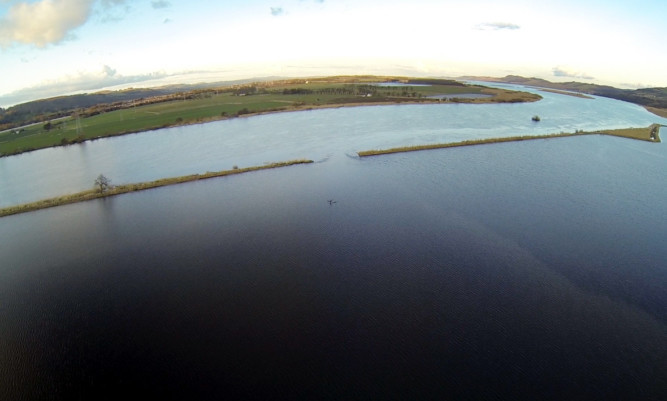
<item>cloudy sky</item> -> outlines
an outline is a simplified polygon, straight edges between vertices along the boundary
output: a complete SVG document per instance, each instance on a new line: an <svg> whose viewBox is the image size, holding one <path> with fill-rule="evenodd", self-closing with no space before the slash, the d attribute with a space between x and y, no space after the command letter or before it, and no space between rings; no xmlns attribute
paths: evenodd
<svg viewBox="0 0 667 401"><path fill-rule="evenodd" d="M310 76L364 73L454 77L464 75L503 76L509 74L540 77L554 81L573 80L626 87L667 86L667 1L661 0L503 0L243 0L203 1L199 0L0 0L0 107L34 99L101 88L155 85L184 81L195 82L270 76Z"/></svg>

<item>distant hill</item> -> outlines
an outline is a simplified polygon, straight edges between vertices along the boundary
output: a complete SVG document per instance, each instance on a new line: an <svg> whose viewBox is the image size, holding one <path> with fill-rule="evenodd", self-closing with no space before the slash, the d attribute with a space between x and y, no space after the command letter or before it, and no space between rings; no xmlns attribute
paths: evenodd
<svg viewBox="0 0 667 401"><path fill-rule="evenodd" d="M126 107L128 102L138 101L145 103L164 101L181 94L192 94L214 88L229 88L254 82L278 81L285 78L275 77L266 77L233 81L165 86L156 88L130 89L115 91L106 91L57 97L28 102L4 109L0 108L0 131L33 123L46 121L70 115L76 111L91 114ZM667 110L667 88L646 88L633 90L623 89L608 86L574 82L557 83L538 78L529 78L513 75L509 75L502 78L482 77L463 77L459 79L507 83L570 91L608 97L638 104L644 106ZM455 84L456 81L442 79L410 78L408 84ZM350 77L340 77L349 80Z"/></svg>
<svg viewBox="0 0 667 401"><path fill-rule="evenodd" d="M24 124L41 120L55 118L70 114L74 109L86 108L100 104L137 100L143 98L168 94L174 92L167 89L131 89L131 90L108 92L101 92L90 94L81 94L57 97L28 102L14 106L0 112L0 126L7 125Z"/></svg>
<svg viewBox="0 0 667 401"><path fill-rule="evenodd" d="M570 91L612 98L630 102L644 106L667 109L667 87L647 88L637 89L633 90L629 89L621 89L610 86L576 82L565 82L559 83L533 77L529 78L513 75L508 75L502 78L480 77L465 77L465 79L480 80L490 82L499 82L554 89Z"/></svg>

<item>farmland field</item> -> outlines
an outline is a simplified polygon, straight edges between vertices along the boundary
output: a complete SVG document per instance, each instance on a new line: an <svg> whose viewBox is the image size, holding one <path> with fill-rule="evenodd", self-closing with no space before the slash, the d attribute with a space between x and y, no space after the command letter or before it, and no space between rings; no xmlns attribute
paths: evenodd
<svg viewBox="0 0 667 401"><path fill-rule="evenodd" d="M48 147L68 145L98 138L139 132L171 126L197 123L260 113L365 104L410 103L436 103L441 101L428 96L451 94L488 94L492 97L480 99L450 99L456 102L476 103L537 101L540 97L534 94L455 83L425 85L404 83L394 86L370 85L379 81L379 77L361 82L342 82L327 80L310 82L302 80L288 82L268 83L232 88L223 88L173 95L170 100L138 105L129 103L111 110L80 110L67 117L0 132L0 155L5 156Z"/></svg>

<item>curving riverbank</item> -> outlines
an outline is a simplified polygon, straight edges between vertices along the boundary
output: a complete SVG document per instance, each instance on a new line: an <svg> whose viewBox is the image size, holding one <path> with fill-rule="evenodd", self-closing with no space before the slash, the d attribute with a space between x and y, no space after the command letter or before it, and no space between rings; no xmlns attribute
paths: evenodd
<svg viewBox="0 0 667 401"><path fill-rule="evenodd" d="M659 108L647 106L642 106L650 112L658 116L665 118L667 118L667 108Z"/></svg>
<svg viewBox="0 0 667 401"><path fill-rule="evenodd" d="M430 86L410 85L411 80L394 77L376 77L372 79L361 80L354 78L339 80L325 78L311 81L302 79L259 83L205 90L185 94L181 97L170 96L125 103L100 105L73 112L70 117L51 119L42 115L43 122L0 131L0 158L46 148L75 145L102 138L138 133L164 128L204 123L240 117L247 117L265 114L328 108L380 105L413 104L430 104L442 102L433 95L453 95L466 93L485 94L489 97L471 99L461 98L452 99L451 102L476 104L534 102L542 98L536 94L512 90L469 85L447 80L437 80ZM401 86L382 86L377 84L392 81L400 82Z"/></svg>
<svg viewBox="0 0 667 401"><path fill-rule="evenodd" d="M537 87L535 88L545 92L554 93L563 95L576 97L586 99L594 99L594 97L583 94L584 93L561 90Z"/></svg>
<svg viewBox="0 0 667 401"><path fill-rule="evenodd" d="M491 138L475 140L469 140L458 142L422 145L399 147L381 150L369 150L357 152L359 157L365 157L407 152L437 149L487 144L507 142L514 142L528 140L542 139L588 135L608 135L652 142L660 142L659 131L660 124L653 124L648 127L593 131L590 132L584 131L573 133L559 133L544 135L539 135L521 136L498 138Z"/></svg>
<svg viewBox="0 0 667 401"><path fill-rule="evenodd" d="M96 199L109 197L131 192L139 191L193 181L239 174L255 171L271 169L290 166L292 165L313 163L312 160L301 159L288 161L272 163L261 166L257 166L212 172L160 179L153 181L138 183L126 184L114 186L103 192L96 189L92 189L72 194L51 198L29 203L7 207L0 209L0 217L29 212L47 208L86 201Z"/></svg>

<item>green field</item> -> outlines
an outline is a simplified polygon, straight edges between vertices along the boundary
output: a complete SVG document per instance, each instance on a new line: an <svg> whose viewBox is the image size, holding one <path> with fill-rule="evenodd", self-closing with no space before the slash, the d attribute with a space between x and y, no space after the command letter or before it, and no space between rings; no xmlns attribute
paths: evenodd
<svg viewBox="0 0 667 401"><path fill-rule="evenodd" d="M173 101L113 111L79 119L70 117L52 123L51 129L47 131L41 123L26 128L17 135L11 130L0 135L0 153L5 154L66 144L96 138L135 132L188 123L193 123L223 118L222 112L234 115L245 108L252 110L264 110L284 108L291 104L265 96L251 96L239 97L227 93L207 98L181 101Z"/></svg>
<svg viewBox="0 0 667 401"><path fill-rule="evenodd" d="M456 102L477 103L534 101L541 97L527 93L456 84L437 84L430 86L416 86L389 87L365 85L364 83L381 82L380 78L368 79L361 82L356 77L351 84L351 78L326 79L310 81L299 80L263 83L241 87L214 89L185 94L181 97L175 95L168 101L124 108L95 114L89 110L81 110L69 117L0 132L0 157L48 147L70 145L98 138L138 132L172 126L198 123L261 113L363 104L410 103L436 103L440 101L428 97L435 95L469 93L486 93L494 96L483 99L461 99Z"/></svg>

